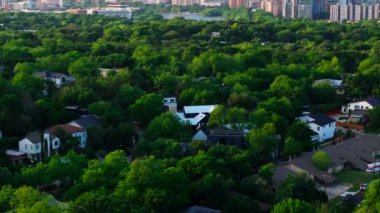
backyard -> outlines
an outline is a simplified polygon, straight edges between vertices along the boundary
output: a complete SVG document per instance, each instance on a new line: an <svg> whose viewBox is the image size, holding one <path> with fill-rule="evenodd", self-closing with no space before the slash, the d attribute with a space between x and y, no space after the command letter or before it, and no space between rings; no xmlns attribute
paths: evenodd
<svg viewBox="0 0 380 213"><path fill-rule="evenodd" d="M345 170L340 172L335 174L335 175L341 182L350 184L354 185L347 191L354 192L355 192L359 190L361 182L362 183L368 183L372 181L372 180L380 177L380 174L376 173L368 173L363 171L355 170Z"/></svg>

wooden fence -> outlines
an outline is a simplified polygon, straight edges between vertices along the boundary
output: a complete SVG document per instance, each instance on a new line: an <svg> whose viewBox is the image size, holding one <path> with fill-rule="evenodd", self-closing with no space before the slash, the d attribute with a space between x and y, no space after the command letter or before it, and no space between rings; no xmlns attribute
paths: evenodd
<svg viewBox="0 0 380 213"><path fill-rule="evenodd" d="M364 125L351 123L343 122L341 122L337 121L336 124L337 127L347 128L349 129L353 129L359 131L363 131L365 129Z"/></svg>

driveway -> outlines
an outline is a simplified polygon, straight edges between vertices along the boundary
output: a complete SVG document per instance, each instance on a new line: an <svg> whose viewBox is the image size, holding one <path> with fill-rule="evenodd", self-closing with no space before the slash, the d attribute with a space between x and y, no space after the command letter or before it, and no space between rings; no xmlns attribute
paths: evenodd
<svg viewBox="0 0 380 213"><path fill-rule="evenodd" d="M337 183L333 183L335 184L328 184L330 185L326 186L326 193L328 197L329 200L334 198L340 195L345 192L350 188L353 186L349 184ZM320 185L317 186L319 190L324 191L325 189L325 187Z"/></svg>

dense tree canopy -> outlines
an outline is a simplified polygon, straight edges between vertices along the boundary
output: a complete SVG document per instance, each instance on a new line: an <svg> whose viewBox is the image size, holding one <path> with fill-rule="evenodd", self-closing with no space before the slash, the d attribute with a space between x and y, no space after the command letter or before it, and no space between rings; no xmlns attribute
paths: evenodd
<svg viewBox="0 0 380 213"><path fill-rule="evenodd" d="M303 151L311 151L313 147L311 140L312 131L305 124L293 121L302 111L325 112L335 109L351 98L361 98L369 95L380 96L380 46L378 28L380 23L373 21L339 24L320 21L279 19L258 11L250 12L244 9L208 8L203 13L212 16L220 13L229 20L211 22L186 20L182 18L164 20L156 11L200 11L201 7L141 6L143 10L136 12L139 18L131 20L119 18L51 13L0 13L0 128L5 138L1 140L1 151L16 147L17 141L31 131L42 131L54 124L69 122L85 111L97 115L101 121L101 126L88 129L89 145L80 156L71 151L63 155L56 155L42 162L34 162L22 168L8 164L5 159L1 159L1 184L7 184L0 191L0 211L27 212L148 212L179 212L191 205L202 205L226 211L259 212L259 201L275 205L273 212L308 211L312 202L326 202L325 194L317 190L314 183L304 178L296 177L287 179L276 192L272 191L273 158L297 155ZM176 96L178 111L182 110L184 105L207 105L214 104L219 106L205 120L210 124L201 128L206 131L213 127L227 127L244 132L247 146L242 149L233 146L215 145L199 141L191 142L192 128L169 112L164 113L163 97ZM75 76L75 81L57 89L53 83L35 76L40 70ZM326 84L312 85L315 79L343 79L345 83L345 96L338 96L335 89ZM377 207L374 202L377 188L376 181L369 189L368 199L358 211L366 212ZM372 129L378 129L379 111L375 109L369 113ZM327 169L327 158L319 157L315 161L324 164L320 168ZM65 110L78 107L78 111ZM220 36L211 36L219 31Z"/></svg>

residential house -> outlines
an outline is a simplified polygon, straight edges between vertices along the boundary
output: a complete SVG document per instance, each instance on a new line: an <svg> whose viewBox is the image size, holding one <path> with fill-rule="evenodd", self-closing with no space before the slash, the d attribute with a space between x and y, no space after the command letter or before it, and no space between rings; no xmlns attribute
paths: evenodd
<svg viewBox="0 0 380 213"><path fill-rule="evenodd" d="M177 106L176 97L165 97L163 100L163 105L167 107L168 107L168 111L172 112L176 112L177 110Z"/></svg>
<svg viewBox="0 0 380 213"><path fill-rule="evenodd" d="M234 145L240 147L241 147L245 145L245 132L242 130L236 130L223 127L218 127L207 130L203 128L199 128L195 133L192 139L194 141L207 141L211 143L211 144L215 144L220 143L224 145Z"/></svg>
<svg viewBox="0 0 380 213"><path fill-rule="evenodd" d="M201 129L198 129L195 133L192 138L193 141L207 141L208 136L207 135L206 131L204 129L200 128Z"/></svg>
<svg viewBox="0 0 380 213"><path fill-rule="evenodd" d="M320 80L316 80L313 82L313 86L320 84L325 84L325 83L330 85L331 87L335 89L337 94L340 95L344 95L345 90L344 87L343 80L335 79L318 79Z"/></svg>
<svg viewBox="0 0 380 213"><path fill-rule="evenodd" d="M86 114L88 115L82 115L81 117L70 122L67 124L69 125L77 127L81 127L87 129L93 127L101 127L102 125L102 124L98 116L90 114Z"/></svg>
<svg viewBox="0 0 380 213"><path fill-rule="evenodd" d="M235 130L219 127L211 129L210 128L208 135L207 134L207 139L211 144L215 144L219 143L225 145L234 145L239 147L243 147L245 145L244 132L240 130Z"/></svg>
<svg viewBox="0 0 380 213"><path fill-rule="evenodd" d="M311 159L313 154L312 152L303 153L300 157L292 159L288 164L282 165L277 169L275 171L274 178L278 184L279 183L286 178L287 175L293 175L300 172L305 173L307 177L319 183L331 183L337 180L334 174L346 168L353 168L364 171L369 163L377 162L376 156L380 154L380 136L368 134L363 136L345 141L336 145L330 145L320 148L330 156L331 162L331 166L325 171L319 169L314 166Z"/></svg>
<svg viewBox="0 0 380 213"><path fill-rule="evenodd" d="M175 112L175 114L182 122L189 123L191 126L196 127L203 123L207 122L207 120L211 113L217 106L218 105L200 105L196 106L184 106L183 111L181 112Z"/></svg>
<svg viewBox="0 0 380 213"><path fill-rule="evenodd" d="M364 110L368 111L367 110L373 109L378 106L380 105L380 99L377 98L373 96L370 96L364 100L356 101L351 102L346 105L342 106L342 110L341 108L342 113L343 113L347 114L356 109Z"/></svg>
<svg viewBox="0 0 380 213"><path fill-rule="evenodd" d="M380 154L380 136L371 134L367 134L360 137L354 138L342 143L336 145L337 147L346 152L367 163L372 163L378 161L377 156L379 156ZM363 165L360 169L365 169Z"/></svg>
<svg viewBox="0 0 380 213"><path fill-rule="evenodd" d="M66 84L70 83L75 81L75 78L71 76L66 75L62 73L52 72L42 71L44 72L37 72L33 73L33 76L39 77L49 81L53 82L56 87L59 88Z"/></svg>
<svg viewBox="0 0 380 213"><path fill-rule="evenodd" d="M313 141L319 142L320 143L325 141L334 137L334 136L336 125L335 126L336 120L327 115L321 113L309 114L307 113L302 116L295 118L307 124L311 130L313 130L315 134L312 136Z"/></svg>
<svg viewBox="0 0 380 213"><path fill-rule="evenodd" d="M29 132L23 139L18 142L19 144L19 152L25 153L29 159L34 160L39 160L41 159L42 139L41 134L36 132Z"/></svg>
<svg viewBox="0 0 380 213"><path fill-rule="evenodd" d="M77 138L79 142L79 147L81 148L85 148L87 141L87 132L85 128L81 127L74 126L67 124L60 124L55 126L51 127L46 130L45 131L43 136L45 144L46 156L50 156L54 153L58 151L61 145L61 139L56 135L61 131L66 134L74 138Z"/></svg>

